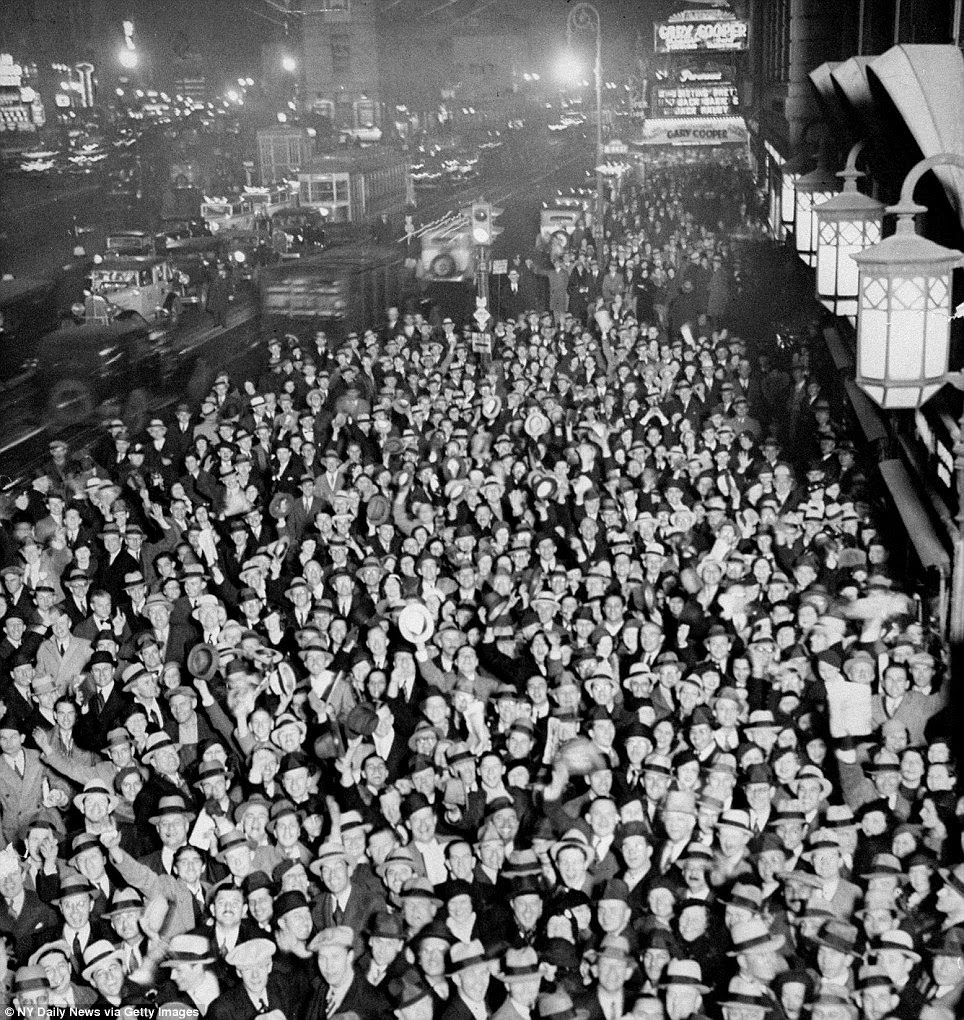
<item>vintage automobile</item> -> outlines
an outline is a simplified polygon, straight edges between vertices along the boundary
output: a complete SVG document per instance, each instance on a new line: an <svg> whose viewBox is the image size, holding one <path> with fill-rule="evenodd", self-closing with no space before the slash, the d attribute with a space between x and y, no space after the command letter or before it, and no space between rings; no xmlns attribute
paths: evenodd
<svg viewBox="0 0 964 1020"><path fill-rule="evenodd" d="M55 297L55 285L47 279L11 278L0 279L0 383L19 374L25 361L35 355L36 344L43 335L57 328L59 319Z"/></svg>
<svg viewBox="0 0 964 1020"><path fill-rule="evenodd" d="M102 325L106 324L123 311L135 311L149 322L164 322L172 326L178 322L182 308L183 284L178 271L168 258L157 256L132 256L96 260L91 272L89 288L85 296L83 315L86 320Z"/></svg>
<svg viewBox="0 0 964 1020"><path fill-rule="evenodd" d="M122 311L105 323L88 321L81 325L67 325L43 338L38 344L31 382L47 420L58 426L76 425L89 420L99 408L109 403L133 430L143 427L154 395L167 392L181 392L186 399L198 400L210 385L213 374L209 366L199 358L182 355L174 344L171 332L153 326L138 312Z"/></svg>

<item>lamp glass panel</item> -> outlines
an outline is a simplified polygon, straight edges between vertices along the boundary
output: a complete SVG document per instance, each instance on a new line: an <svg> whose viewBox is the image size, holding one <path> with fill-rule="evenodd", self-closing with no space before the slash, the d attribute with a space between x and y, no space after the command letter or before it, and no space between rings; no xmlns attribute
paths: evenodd
<svg viewBox="0 0 964 1020"><path fill-rule="evenodd" d="M786 225L794 223L795 207L795 186L798 175L784 173L782 176L782 183L780 199L781 201L781 221Z"/></svg>
<svg viewBox="0 0 964 1020"><path fill-rule="evenodd" d="M836 244L827 243L822 240L823 233L821 230L821 239L817 251L817 294L822 298L835 298L839 292L837 283L838 271L837 267L838 259L838 250Z"/></svg>
<svg viewBox="0 0 964 1020"><path fill-rule="evenodd" d="M916 386L909 387L892 387L887 390L884 406L890 409L908 409L917 407L920 400L920 388Z"/></svg>
<svg viewBox="0 0 964 1020"><path fill-rule="evenodd" d="M795 218L794 223L796 250L801 255L805 255L811 251L812 247L811 241L812 221L811 217L812 205L812 194L805 192L800 192L796 195Z"/></svg>
<svg viewBox="0 0 964 1020"><path fill-rule="evenodd" d="M860 326L859 341L860 371L862 375L876 379L883 379L885 375L888 328L888 317L885 309L869 309L861 307L859 320Z"/></svg>

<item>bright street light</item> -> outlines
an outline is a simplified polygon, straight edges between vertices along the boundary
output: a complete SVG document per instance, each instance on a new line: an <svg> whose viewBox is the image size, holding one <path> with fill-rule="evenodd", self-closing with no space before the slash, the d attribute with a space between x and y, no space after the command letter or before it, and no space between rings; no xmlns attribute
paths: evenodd
<svg viewBox="0 0 964 1020"><path fill-rule="evenodd" d="M282 66L285 71L289 73L294 73L297 69L297 62L291 55L283 57L282 62Z"/></svg>
<svg viewBox="0 0 964 1020"><path fill-rule="evenodd" d="M236 89L229 89L226 93L227 99L231 102L237 103L240 99L240 95Z"/></svg>
<svg viewBox="0 0 964 1020"><path fill-rule="evenodd" d="M124 48L119 52L119 62L121 66L127 69L132 69L136 67L138 63L138 55L136 50Z"/></svg>
<svg viewBox="0 0 964 1020"><path fill-rule="evenodd" d="M576 84L582 76L582 65L575 53L568 49L561 57L557 68L559 77L562 81Z"/></svg>

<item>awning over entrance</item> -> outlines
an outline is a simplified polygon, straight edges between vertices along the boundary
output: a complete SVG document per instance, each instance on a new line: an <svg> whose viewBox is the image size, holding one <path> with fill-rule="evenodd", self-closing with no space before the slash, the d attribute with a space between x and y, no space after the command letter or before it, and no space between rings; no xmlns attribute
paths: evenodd
<svg viewBox="0 0 964 1020"><path fill-rule="evenodd" d="M942 153L964 153L964 55L958 48L948 45L899 45L892 48L869 63L867 74L885 89L925 158ZM934 171L944 187L951 204L964 224L964 171L951 167L938 167Z"/></svg>
<svg viewBox="0 0 964 1020"><path fill-rule="evenodd" d="M882 461L879 466L880 472L922 565L926 568L934 567L946 575L950 570L950 559L939 539L923 504L918 495L908 472L902 461L896 458Z"/></svg>

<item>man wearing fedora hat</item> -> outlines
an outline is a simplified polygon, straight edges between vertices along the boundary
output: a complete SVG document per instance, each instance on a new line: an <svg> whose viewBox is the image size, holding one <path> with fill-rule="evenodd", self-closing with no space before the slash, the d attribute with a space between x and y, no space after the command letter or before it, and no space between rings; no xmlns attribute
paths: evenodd
<svg viewBox="0 0 964 1020"><path fill-rule="evenodd" d="M146 1005L147 1000L144 990L131 982L125 975L123 964L123 949L113 946L111 942L103 939L92 942L84 951L82 976L84 981L91 985L98 994L91 1008L111 1012L122 1007Z"/></svg>
<svg viewBox="0 0 964 1020"><path fill-rule="evenodd" d="M206 1016L211 1006L222 994L218 980L210 968L214 959L208 939L199 935L183 934L171 938L167 956L158 966L169 973L169 978L160 984L156 1001L161 1005L171 1002L182 1002L197 1009L201 1016Z"/></svg>
<svg viewBox="0 0 964 1020"><path fill-rule="evenodd" d="M667 1020L684 1020L703 1011L703 996L711 990L703 982L702 971L699 963L693 960L670 960L664 973L665 1003Z"/></svg>
<svg viewBox="0 0 964 1020"><path fill-rule="evenodd" d="M266 938L253 937L240 942L226 954L224 963L236 976L238 983L222 992L221 996L212 1002L206 1015L214 1020L254 1020L258 1016L270 1015L274 1017L287 1016L296 1005L287 987L275 972L274 961L276 950L274 942Z"/></svg>
<svg viewBox="0 0 964 1020"><path fill-rule="evenodd" d="M539 956L533 947L506 950L498 977L507 990L507 996L503 1004L493 1015L493 1020L528 1020L539 996L542 980Z"/></svg>
<svg viewBox="0 0 964 1020"><path fill-rule="evenodd" d="M354 940L355 932L343 924L321 929L310 944L309 949L316 954L317 972L302 1017L306 1020L326 1020L339 1014L351 1012L377 1020L386 1020L393 1015L388 998L381 987L372 986L355 966Z"/></svg>
<svg viewBox="0 0 964 1020"><path fill-rule="evenodd" d="M72 965L70 949L64 942L57 940L45 943L29 956L28 965L41 967L46 975L49 987L48 1006L68 1009L91 1006L96 998L96 991L81 982Z"/></svg>
<svg viewBox="0 0 964 1020"><path fill-rule="evenodd" d="M320 846L309 870L321 878L323 890L313 906L312 915L318 929L343 926L352 929L356 958L360 958L364 952L363 935L375 915L385 909L386 904L381 891L353 881L349 859L344 846L340 841L328 841Z"/></svg>
<svg viewBox="0 0 964 1020"><path fill-rule="evenodd" d="M466 942L457 942L450 950L449 972L455 988L455 994L441 1012L441 1020L480 1020L491 1015L492 991L491 980L491 963L481 942L477 940Z"/></svg>
<svg viewBox="0 0 964 1020"><path fill-rule="evenodd" d="M583 1009L588 1020L620 1020L628 1010L629 1003L635 999L634 990L629 983L634 973L635 965L628 940L622 935L606 935L602 941L600 949L592 954L591 972L595 979L595 985L574 998L575 1007Z"/></svg>

